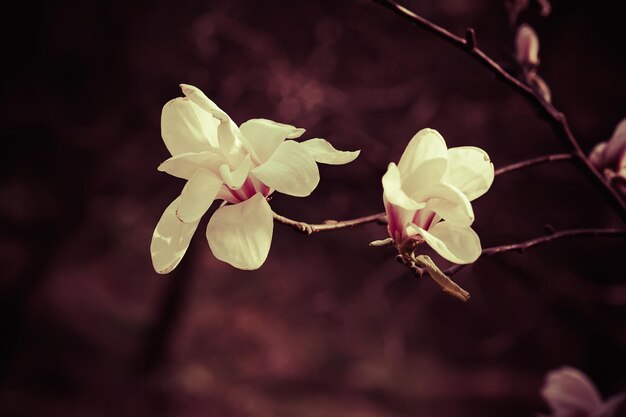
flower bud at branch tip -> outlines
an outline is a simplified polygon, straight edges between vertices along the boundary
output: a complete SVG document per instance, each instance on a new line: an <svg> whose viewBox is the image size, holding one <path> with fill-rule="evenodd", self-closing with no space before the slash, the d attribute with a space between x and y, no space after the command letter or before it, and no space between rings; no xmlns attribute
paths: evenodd
<svg viewBox="0 0 626 417"><path fill-rule="evenodd" d="M475 30L472 28L467 28L466 30L465 37L466 45L468 49L475 49L477 46Z"/></svg>
<svg viewBox="0 0 626 417"><path fill-rule="evenodd" d="M518 29L516 37L516 59L521 66L527 69L536 68L539 64L539 39L534 29L530 26L526 24L522 24Z"/></svg>

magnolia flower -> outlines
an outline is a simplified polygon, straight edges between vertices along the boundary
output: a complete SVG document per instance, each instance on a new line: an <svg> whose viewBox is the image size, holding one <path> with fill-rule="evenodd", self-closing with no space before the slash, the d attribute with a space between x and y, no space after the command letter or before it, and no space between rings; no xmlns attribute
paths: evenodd
<svg viewBox="0 0 626 417"><path fill-rule="evenodd" d="M326 140L316 138L302 142L291 140L300 137L306 130L264 119L250 119L238 127L227 114L195 87L182 84L181 88L185 96L170 100L163 108L161 122L163 140L172 156L159 166L159 170L188 181L180 194L165 210L155 229L151 244L151 255L154 268L159 273L169 273L176 267L185 253L201 218L215 200L224 200L223 204L214 212L209 221L206 234L209 246L215 257L240 269L257 269L264 263L269 251L273 230L273 215L267 198L275 191L298 197L308 196L316 187L320 179L317 163L344 164L353 161L360 153L336 151Z"/></svg>
<svg viewBox="0 0 626 417"><path fill-rule="evenodd" d="M605 142L601 142L595 146L589 156L589 159L596 168L604 172L605 176L611 181L615 178L623 180L620 182L615 182L615 184L622 193L626 196L626 117L617 126L611 138Z"/></svg>
<svg viewBox="0 0 626 417"><path fill-rule="evenodd" d="M577 369L570 367L562 367L548 373L543 387L541 393L544 398L549 405L552 411L551 417L609 417L613 416L616 409L624 399L624 394L613 397L606 401L603 401L597 389L591 380L583 373Z"/></svg>
<svg viewBox="0 0 626 417"><path fill-rule="evenodd" d="M462 264L474 262L481 255L481 247L479 237L470 227L474 220L474 213L470 202L484 194L490 187L494 178L494 168L486 152L476 147L460 147L447 149L444 139L435 129L423 129L416 134L409 143L398 164L390 163L387 171L382 180L384 191L383 199L388 220L388 233L399 249L407 242L418 243L425 242L444 258L455 263Z"/></svg>

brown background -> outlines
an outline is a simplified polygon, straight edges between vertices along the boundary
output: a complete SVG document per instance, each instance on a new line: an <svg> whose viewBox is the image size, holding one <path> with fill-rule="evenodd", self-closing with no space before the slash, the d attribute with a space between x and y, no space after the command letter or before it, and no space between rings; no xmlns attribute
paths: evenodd
<svg viewBox="0 0 626 417"><path fill-rule="evenodd" d="M0 414L10 416L510 416L531 416L546 409L538 393L546 371L567 364L587 371L605 395L626 389L626 279L624 241L594 238L558 242L527 251L482 259L455 277L474 296L466 305L443 294L431 280L416 280L393 260L393 250L372 250L366 243L386 235L380 225L306 237L277 224L268 262L256 272L237 271L211 257L203 233L205 218L177 272L165 277L153 273L148 250L152 231L162 211L182 188L183 182L155 170L168 155L160 137L159 115L165 101L180 95L179 82L198 85L239 123L253 117L264 117L307 128L305 138L324 137L341 149L363 149L360 158L348 166L321 166L322 183L308 200L276 195L271 206L283 215L307 221L348 218L382 211L380 179L389 161L396 161L412 135L424 126L439 129L450 146L475 145L487 149L497 167L525 158L568 150L525 102L460 52L367 1L308 2L254 1L229 2L183 0L160 2L66 2L62 4L22 2L2 13L2 40L0 210ZM579 6L555 0L551 17L540 19L535 2L521 17L535 26L541 38L541 74L552 87L555 104L566 113L585 151L608 136L626 112L626 66L622 13L610 1ZM498 177L489 193L474 203L477 230L485 247L543 235L545 223L557 229L621 225L602 197L574 166L562 162ZM512 37L503 1L405 1L409 7L460 34L468 25L477 29L479 45L513 71Z"/></svg>

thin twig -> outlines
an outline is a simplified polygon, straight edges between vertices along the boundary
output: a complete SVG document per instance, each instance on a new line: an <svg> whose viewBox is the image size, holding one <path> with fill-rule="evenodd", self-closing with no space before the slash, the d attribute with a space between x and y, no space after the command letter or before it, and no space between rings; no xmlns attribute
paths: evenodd
<svg viewBox="0 0 626 417"><path fill-rule="evenodd" d="M578 237L602 236L607 237L626 237L626 229L607 228L605 229L574 229L555 232L545 236L518 243L495 246L483 249L481 256L487 256L506 252L515 251L522 252L529 248L547 243L556 240L565 238ZM468 264L455 265L448 268L443 272L447 275L453 275Z"/></svg>
<svg viewBox="0 0 626 417"><path fill-rule="evenodd" d="M495 170L495 175L499 175L513 171L541 164L552 162L570 160L574 159L574 155L570 153L561 153L559 154L551 154L538 157L522 161L505 166Z"/></svg>
<svg viewBox="0 0 626 417"><path fill-rule="evenodd" d="M278 221L278 222L292 227L303 234L310 235L314 233L326 231L333 231L352 227L364 224L376 222L383 224L386 224L386 215L384 212L349 220L340 221L328 220L321 224L311 224L290 219L276 213L273 213L274 220Z"/></svg>
<svg viewBox="0 0 626 417"><path fill-rule="evenodd" d="M486 68L502 81L525 98L532 105L539 110L543 117L550 122L558 137L573 148L573 154L587 175L608 200L621 219L626 223L626 202L620 195L592 164L586 156L572 132L565 115L542 97L530 87L513 76L504 69L477 46L474 31L467 30L465 39L458 36L391 0L371 0L374 2L390 10L401 17L418 26L434 34L445 41L465 52Z"/></svg>

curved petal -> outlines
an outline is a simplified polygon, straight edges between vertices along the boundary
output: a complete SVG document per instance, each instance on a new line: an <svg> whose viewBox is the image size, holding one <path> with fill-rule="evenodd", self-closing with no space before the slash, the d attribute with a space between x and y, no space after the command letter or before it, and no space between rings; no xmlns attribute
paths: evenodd
<svg viewBox="0 0 626 417"><path fill-rule="evenodd" d="M440 182L442 177L442 172L445 172L448 161L442 158L436 158L425 161L409 174L402 177L403 188L408 195L414 195L420 190Z"/></svg>
<svg viewBox="0 0 626 417"><path fill-rule="evenodd" d="M218 125L221 123L210 114L188 99L179 97L166 103L163 108L161 118L161 125L162 137L167 148L173 156L190 152L201 152L218 147Z"/></svg>
<svg viewBox="0 0 626 417"><path fill-rule="evenodd" d="M153 266L156 272L160 274L166 274L170 272L177 266L184 255L189 245L191 239L198 225L198 221L191 223L184 223L179 220L176 215L176 209L177 208L181 197L177 198L167 207L159 221L153 233L150 249Z"/></svg>
<svg viewBox="0 0 626 417"><path fill-rule="evenodd" d="M214 200L223 183L221 179L213 173L204 169L199 169L191 178L187 183L181 192L180 199L176 212L176 214L180 220L186 223L197 222L208 209Z"/></svg>
<svg viewBox="0 0 626 417"><path fill-rule="evenodd" d="M243 160L240 164L235 170L231 171L229 164L224 164L219 168L221 176L225 184L227 184L230 188L235 189L241 188L245 181L252 166L250 155L246 155Z"/></svg>
<svg viewBox="0 0 626 417"><path fill-rule="evenodd" d="M254 150L260 162L266 162L277 148L288 138L296 138L301 136L305 131L305 129L299 129L294 126L275 122L271 120L258 118L260 119L251 119L243 123L240 127L241 131Z"/></svg>
<svg viewBox="0 0 626 417"><path fill-rule="evenodd" d="M467 226L471 225L474 220L474 213L470 202L466 195L461 192L460 190L453 186L441 182L429 186L419 191L415 194L411 196L416 202L426 202L426 208L431 210L449 222Z"/></svg>
<svg viewBox="0 0 626 417"><path fill-rule="evenodd" d="M316 162L334 165L340 165L349 163L356 159L360 155L360 150L354 151L340 151L336 149L326 140L319 138L315 138L300 143L307 149L307 150Z"/></svg>
<svg viewBox="0 0 626 417"><path fill-rule="evenodd" d="M273 231L273 219L271 209L265 198L258 192L256 195L244 202L219 208L212 216L207 227L207 237L208 243L215 257L237 268L247 270L258 269L264 262L269 252Z"/></svg>
<svg viewBox="0 0 626 417"><path fill-rule="evenodd" d="M176 177L189 180L199 169L206 169L215 173L219 172L220 166L226 162L223 156L213 151L207 151L205 152L180 154L172 157L163 162L157 169L160 171L165 172Z"/></svg>
<svg viewBox="0 0 626 417"><path fill-rule="evenodd" d="M305 148L295 141L289 140L282 143L272 155L269 160L251 171L259 180L272 189L285 194L300 197L308 196L314 190L318 184L320 179L317 165Z"/></svg>
<svg viewBox="0 0 626 417"><path fill-rule="evenodd" d="M242 158L245 152L243 148L247 148L249 152L255 156L254 151L248 143L238 127L226 113L204 94L201 90L194 86L181 83L180 87L187 98L204 110L220 121L218 128L218 132L219 146L225 156L233 166L238 165Z"/></svg>
<svg viewBox="0 0 626 417"><path fill-rule="evenodd" d="M602 408L602 400L596 388L586 375L577 369L570 367L562 367L549 373L541 392L543 397L557 415L593 415Z"/></svg>
<svg viewBox="0 0 626 417"><path fill-rule="evenodd" d="M441 256L451 262L459 264L467 264L476 261L481 254L481 246L479 236L468 226L462 226L446 222L439 222L428 231L417 226L418 233L423 237L425 242L435 250Z"/></svg>
<svg viewBox="0 0 626 417"><path fill-rule="evenodd" d="M452 148L448 150L448 168L443 176L442 181L450 184L461 190L468 198L471 201L483 195L489 189L493 182L494 178L494 167L487 153L483 150L476 147L467 146L463 147Z"/></svg>
<svg viewBox="0 0 626 417"><path fill-rule="evenodd" d="M383 199L385 210L387 217L387 229L391 238L398 242L402 241L406 236L405 232L407 224L410 224L416 210L408 210L396 205L391 204L383 193Z"/></svg>
<svg viewBox="0 0 626 417"><path fill-rule="evenodd" d="M407 178L412 177L414 172L425 162L435 159L441 159L438 163L432 165L429 174L431 181L438 181L446 170L447 150L446 144L442 136L435 129L425 128L416 133L407 146L398 164L398 168L403 178Z"/></svg>
<svg viewBox="0 0 626 417"><path fill-rule="evenodd" d="M424 204L420 205L417 201L407 195L402 188L400 173L396 164L392 162L388 166L388 168L382 179L382 183L384 192L384 197L390 204L408 210L416 210L424 206Z"/></svg>

